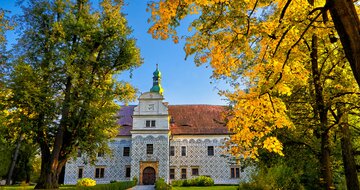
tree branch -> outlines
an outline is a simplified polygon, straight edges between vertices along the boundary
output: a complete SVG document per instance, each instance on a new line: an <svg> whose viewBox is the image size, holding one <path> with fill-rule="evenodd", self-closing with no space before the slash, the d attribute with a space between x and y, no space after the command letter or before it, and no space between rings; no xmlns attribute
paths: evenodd
<svg viewBox="0 0 360 190"><path fill-rule="evenodd" d="M279 23L281 23L284 16L288 7L290 4L292 0L288 0L285 5L281 12L279 20Z"/></svg>

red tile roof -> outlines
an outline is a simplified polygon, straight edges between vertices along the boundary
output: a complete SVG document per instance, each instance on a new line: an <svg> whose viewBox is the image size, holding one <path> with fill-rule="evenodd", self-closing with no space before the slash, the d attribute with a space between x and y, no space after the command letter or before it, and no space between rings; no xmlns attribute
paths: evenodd
<svg viewBox="0 0 360 190"><path fill-rule="evenodd" d="M120 118L117 123L121 125L121 127L119 130L118 136L127 136L131 135L130 132L132 129L132 117L135 106L136 105L132 105L128 106L121 106L121 108L118 114Z"/></svg>
<svg viewBox="0 0 360 190"><path fill-rule="evenodd" d="M210 105L169 105L168 109L170 117L170 129L172 134L177 135L202 135L229 134L227 129L223 122L222 114L226 111L226 106ZM121 117L119 120L119 124L123 126L119 129L119 136L126 136L131 135L130 131L132 128L132 118L133 110L135 106L122 106L119 114Z"/></svg>

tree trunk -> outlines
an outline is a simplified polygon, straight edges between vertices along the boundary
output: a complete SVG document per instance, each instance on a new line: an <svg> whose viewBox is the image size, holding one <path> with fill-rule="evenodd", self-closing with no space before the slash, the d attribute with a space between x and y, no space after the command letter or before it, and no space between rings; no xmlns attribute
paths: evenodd
<svg viewBox="0 0 360 190"><path fill-rule="evenodd" d="M323 180L322 183L327 190L335 189L333 182L333 180L331 168L330 149L328 124L327 112L328 110L325 105L323 94L323 89L320 78L320 73L318 69L317 40L317 36L314 34L312 37L312 41L311 60L313 80L315 91L316 111L319 115L320 122L321 140L321 161L320 159L321 167L321 172Z"/></svg>
<svg viewBox="0 0 360 190"><path fill-rule="evenodd" d="M57 189L59 186L58 182L60 173L62 169L66 162L66 159L60 158L62 148L64 141L64 134L66 127L68 123L68 119L70 110L70 98L72 86L71 77L67 77L66 87L65 92L65 96L62 111L62 115L59 126L58 130L55 136L55 140L53 146L53 150L50 152L48 147L43 144L40 143L41 153L42 159L41 168L41 172L40 177L35 189Z"/></svg>
<svg viewBox="0 0 360 190"><path fill-rule="evenodd" d="M57 171L52 169L52 165L56 165L56 163L53 163L50 158L51 157L50 154L46 153L45 151L41 151L41 171L39 179L37 184L35 187L35 189L56 189L59 187L58 182L58 176L56 175Z"/></svg>
<svg viewBox="0 0 360 190"><path fill-rule="evenodd" d="M348 117L347 113L343 113L342 109L343 109L341 105L337 104L337 108L338 114L341 118L339 124L341 129L342 135L341 141L342 155L345 173L347 188L349 190L359 190L359 184L356 167L356 164L352 149L351 136L348 124Z"/></svg>
<svg viewBox="0 0 360 190"><path fill-rule="evenodd" d="M13 155L11 164L9 168L6 182L6 185L11 185L13 172L16 164L17 159L19 152L20 146L23 139L23 138L21 135L18 141Z"/></svg>
<svg viewBox="0 0 360 190"><path fill-rule="evenodd" d="M353 73L358 84L360 87L360 23L359 18L356 11L353 0L327 0L326 5L329 9L332 18L336 29L341 41L346 56L351 66Z"/></svg>

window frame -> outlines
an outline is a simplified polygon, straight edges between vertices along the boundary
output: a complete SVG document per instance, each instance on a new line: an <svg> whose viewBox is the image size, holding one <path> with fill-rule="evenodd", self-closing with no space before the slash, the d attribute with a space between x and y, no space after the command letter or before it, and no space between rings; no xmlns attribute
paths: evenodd
<svg viewBox="0 0 360 190"><path fill-rule="evenodd" d="M181 156L187 156L187 151L186 148L187 150L186 146L181 146Z"/></svg>
<svg viewBox="0 0 360 190"><path fill-rule="evenodd" d="M145 123L145 127L148 128L155 128L156 126L156 120L146 120Z"/></svg>
<svg viewBox="0 0 360 190"><path fill-rule="evenodd" d="M209 156L214 156L215 152L215 150L214 146L207 146L208 157Z"/></svg>
<svg viewBox="0 0 360 190"><path fill-rule="evenodd" d="M154 148L153 144L146 144L146 154L149 155L151 154L151 156L154 152Z"/></svg>
<svg viewBox="0 0 360 190"><path fill-rule="evenodd" d="M170 168L169 171L169 179L175 179L175 168Z"/></svg>
<svg viewBox="0 0 360 190"><path fill-rule="evenodd" d="M101 178L105 178L105 167L101 166L100 167L96 167L95 170L95 178L100 179Z"/></svg>
<svg viewBox="0 0 360 190"><path fill-rule="evenodd" d="M192 176L199 176L199 167L192 167L191 172ZM197 171L195 175L194 172L194 171Z"/></svg>
<svg viewBox="0 0 360 190"><path fill-rule="evenodd" d="M181 168L181 173L180 174L182 174L180 175L181 176L181 179L187 179L187 169L186 168ZM184 171L185 171L185 172ZM183 172L184 172L184 173Z"/></svg>
<svg viewBox="0 0 360 190"><path fill-rule="evenodd" d="M105 155L104 151L100 150L97 154L97 157L104 157Z"/></svg>
<svg viewBox="0 0 360 190"><path fill-rule="evenodd" d="M175 146L170 146L169 155L171 156L175 156Z"/></svg>
<svg viewBox="0 0 360 190"><path fill-rule="evenodd" d="M131 166L130 165L126 165L125 168L125 178L130 178L131 176Z"/></svg>
<svg viewBox="0 0 360 190"><path fill-rule="evenodd" d="M125 157L129 157L130 155L130 147L123 147L123 156ZM126 150L128 151L125 151Z"/></svg>
<svg viewBox="0 0 360 190"><path fill-rule="evenodd" d="M230 178L235 179L241 178L240 177L240 168L237 166L233 166L235 167L231 167L230 170Z"/></svg>
<svg viewBox="0 0 360 190"><path fill-rule="evenodd" d="M84 168L82 167L78 167L78 179L82 179L83 177ZM81 171L81 172L80 173L80 171Z"/></svg>

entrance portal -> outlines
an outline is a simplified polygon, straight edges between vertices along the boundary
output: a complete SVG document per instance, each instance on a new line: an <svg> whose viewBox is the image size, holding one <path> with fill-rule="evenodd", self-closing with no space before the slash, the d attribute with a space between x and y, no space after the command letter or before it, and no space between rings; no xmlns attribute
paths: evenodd
<svg viewBox="0 0 360 190"><path fill-rule="evenodd" d="M156 177L155 170L154 168L150 167L146 167L143 171L143 175L142 180L143 178L143 184L146 185L154 185Z"/></svg>

